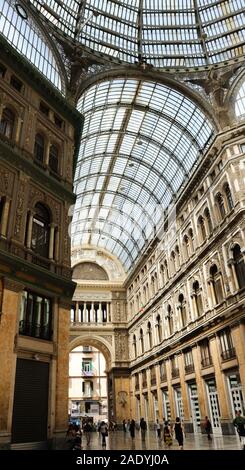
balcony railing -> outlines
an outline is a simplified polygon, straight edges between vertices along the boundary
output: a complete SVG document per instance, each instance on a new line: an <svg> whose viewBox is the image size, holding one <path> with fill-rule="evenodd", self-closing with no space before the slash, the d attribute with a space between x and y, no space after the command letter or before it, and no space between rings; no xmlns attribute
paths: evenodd
<svg viewBox="0 0 245 470"><path fill-rule="evenodd" d="M209 356L202 358L201 363L201 364L203 368L208 367L213 365L213 362L211 356Z"/></svg>
<svg viewBox="0 0 245 470"><path fill-rule="evenodd" d="M172 378L176 378L179 377L179 369L177 368L173 368L172 371Z"/></svg>
<svg viewBox="0 0 245 470"><path fill-rule="evenodd" d="M236 356L235 348L233 347L231 348L221 352L221 357L223 361L224 361L235 358Z"/></svg>
<svg viewBox="0 0 245 470"><path fill-rule="evenodd" d="M161 382L166 382L167 381L167 377L166 373L161 373L160 378Z"/></svg>
<svg viewBox="0 0 245 470"><path fill-rule="evenodd" d="M151 380L151 385L156 385L156 377L152 377Z"/></svg>
<svg viewBox="0 0 245 470"><path fill-rule="evenodd" d="M194 371L194 364L190 364L185 366L185 371L188 375L188 373L193 373Z"/></svg>
<svg viewBox="0 0 245 470"><path fill-rule="evenodd" d="M49 340L51 340L52 334L51 328L49 324L47 325L39 325L41 324L27 322L23 320L19 322L19 334L21 335L28 336L40 339Z"/></svg>
<svg viewBox="0 0 245 470"><path fill-rule="evenodd" d="M143 388L147 388L147 380L143 380L142 382L142 386Z"/></svg>

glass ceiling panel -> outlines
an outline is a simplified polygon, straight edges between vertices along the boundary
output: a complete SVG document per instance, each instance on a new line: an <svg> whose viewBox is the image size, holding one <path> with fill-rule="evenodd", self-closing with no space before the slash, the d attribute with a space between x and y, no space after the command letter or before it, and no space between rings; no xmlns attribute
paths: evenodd
<svg viewBox="0 0 245 470"><path fill-rule="evenodd" d="M11 0L0 0L0 32L16 50L24 56L57 88L62 92L62 84L61 77L57 61L41 30L27 11L20 9L21 4Z"/></svg>
<svg viewBox="0 0 245 470"><path fill-rule="evenodd" d="M127 62L132 64L146 62L158 68L210 66L215 63L222 62L242 56L244 52L244 0L220 0L216 1L196 0L134 0L134 2L109 0L62 0L26 0L36 8L44 19L72 40L91 50L103 55L110 56L110 60Z"/></svg>
<svg viewBox="0 0 245 470"><path fill-rule="evenodd" d="M201 109L187 97L165 85L147 81L121 79L119 78L102 82L92 86L85 91L78 104L78 108L84 116L85 120L75 178L75 189L77 197L73 222L73 247L86 234L86 243L106 248L118 256L126 269L130 268L138 257L145 243L151 238L163 217L163 213L185 182L212 138L213 127Z"/></svg>

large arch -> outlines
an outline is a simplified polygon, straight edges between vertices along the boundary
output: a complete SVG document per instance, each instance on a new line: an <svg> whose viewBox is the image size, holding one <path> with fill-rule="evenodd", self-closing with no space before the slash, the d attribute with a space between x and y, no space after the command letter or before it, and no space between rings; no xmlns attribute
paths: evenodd
<svg viewBox="0 0 245 470"><path fill-rule="evenodd" d="M89 332L89 336L87 332L80 332L79 335L71 339L69 345L69 353L75 348L79 346L93 346L100 351L104 356L106 360L107 372L110 370L114 355L113 353L112 346L108 341L95 333Z"/></svg>

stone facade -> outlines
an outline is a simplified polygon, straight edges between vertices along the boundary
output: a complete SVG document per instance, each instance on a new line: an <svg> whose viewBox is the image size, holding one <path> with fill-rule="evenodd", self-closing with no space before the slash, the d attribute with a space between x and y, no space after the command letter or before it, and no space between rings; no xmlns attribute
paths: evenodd
<svg viewBox="0 0 245 470"><path fill-rule="evenodd" d="M82 118L76 110L66 104L59 96L55 97L55 93L50 85L50 91L34 80L31 87L24 63L15 64L10 47L8 55L5 48L1 57L1 65L5 72L0 79L0 118L1 122L0 143L0 278L1 285L0 305L0 372L1 376L0 393L0 447L8 448L19 443L18 428L19 410L15 390L22 381L24 391L27 379L25 370L31 365L34 372L43 367L49 370L45 393L47 393L47 412L46 429L41 439L35 437L31 440L42 440L51 443L66 431L67 424L69 330L70 305L75 285L71 280L69 224L68 212L75 199L72 188L74 148L81 128ZM46 253L43 257L35 246L44 232L38 232L38 226L44 226L41 219L35 222L38 207L45 208L51 219L44 240ZM37 134L41 135L44 143L42 160L38 159ZM52 155L51 148L53 144L58 151L57 168L51 160ZM28 427L34 405L30 399L29 415L24 416ZM36 310L31 312L30 302L35 302ZM40 388L43 381L40 377Z"/></svg>

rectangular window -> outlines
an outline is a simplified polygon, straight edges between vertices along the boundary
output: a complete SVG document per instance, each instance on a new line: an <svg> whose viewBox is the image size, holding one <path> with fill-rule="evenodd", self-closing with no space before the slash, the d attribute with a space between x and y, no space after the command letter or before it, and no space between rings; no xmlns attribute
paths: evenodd
<svg viewBox="0 0 245 470"><path fill-rule="evenodd" d="M23 291L21 302L20 314L19 327L19 334L47 340L51 340L52 332L51 328L52 326L52 304L50 299L44 297L29 291Z"/></svg>
<svg viewBox="0 0 245 470"><path fill-rule="evenodd" d="M92 360L88 359L83 359L82 362L82 371L83 375L92 375Z"/></svg>
<svg viewBox="0 0 245 470"><path fill-rule="evenodd" d="M40 105L39 108L42 113L47 116L49 116L49 111L50 111L48 107L45 103L41 102L40 101Z"/></svg>
<svg viewBox="0 0 245 470"><path fill-rule="evenodd" d="M3 78L4 78L6 71L6 67L2 64L0 62L0 77Z"/></svg>
<svg viewBox="0 0 245 470"><path fill-rule="evenodd" d="M207 339L203 341L202 342L200 345L201 359L201 363L202 367L207 367L212 365L212 361L209 344L209 340Z"/></svg>
<svg viewBox="0 0 245 470"><path fill-rule="evenodd" d="M55 125L61 129L63 128L63 122L61 118L55 114L54 115L54 119Z"/></svg>
<svg viewBox="0 0 245 470"><path fill-rule="evenodd" d="M23 91L22 90L23 84L16 76L12 75L10 81L11 86L14 88L19 92Z"/></svg>
<svg viewBox="0 0 245 470"><path fill-rule="evenodd" d="M225 329L227 330L223 330L219 335L220 344L221 352L221 356L223 360L228 360L234 358L236 355L232 340L231 333L229 329Z"/></svg>

